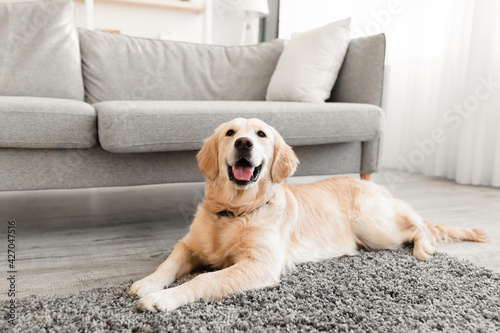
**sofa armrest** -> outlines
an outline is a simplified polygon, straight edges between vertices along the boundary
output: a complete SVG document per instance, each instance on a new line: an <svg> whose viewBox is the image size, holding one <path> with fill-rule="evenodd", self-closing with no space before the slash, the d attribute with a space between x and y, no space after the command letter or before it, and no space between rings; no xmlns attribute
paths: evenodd
<svg viewBox="0 0 500 333"><path fill-rule="evenodd" d="M376 105L380 107L382 102L386 41L384 33L371 36L354 39L351 40L342 66L330 97L327 102L363 103Z"/></svg>

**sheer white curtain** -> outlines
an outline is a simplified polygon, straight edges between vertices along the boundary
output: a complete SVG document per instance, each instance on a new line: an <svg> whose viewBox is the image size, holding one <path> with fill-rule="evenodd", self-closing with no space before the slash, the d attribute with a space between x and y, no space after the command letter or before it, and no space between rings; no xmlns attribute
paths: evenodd
<svg viewBox="0 0 500 333"><path fill-rule="evenodd" d="M291 31L305 30L348 16L353 18L353 37L365 34L386 33L388 42L386 83L384 101L387 126L383 149L382 166L398 170L384 172L389 181L397 182L404 181L409 172L445 177L467 184L500 186L500 1L494 0L405 0L400 1L388 0L335 0L331 1L311 0L287 0L281 2L282 10L280 17L280 37L287 38Z"/></svg>

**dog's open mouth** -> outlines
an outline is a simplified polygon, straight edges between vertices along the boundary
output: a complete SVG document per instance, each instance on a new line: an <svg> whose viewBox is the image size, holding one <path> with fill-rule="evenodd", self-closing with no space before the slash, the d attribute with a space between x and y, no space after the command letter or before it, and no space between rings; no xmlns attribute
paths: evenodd
<svg viewBox="0 0 500 333"><path fill-rule="evenodd" d="M239 185L246 185L250 183L258 180L259 175L262 168L262 164L256 167L255 167L249 162L246 159L242 158L233 166L228 165L228 169L229 179L233 181Z"/></svg>

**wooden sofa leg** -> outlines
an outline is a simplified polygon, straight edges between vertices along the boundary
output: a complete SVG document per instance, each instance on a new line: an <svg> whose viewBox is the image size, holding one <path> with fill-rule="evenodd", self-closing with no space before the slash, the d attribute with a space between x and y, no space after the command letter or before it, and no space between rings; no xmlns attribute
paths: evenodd
<svg viewBox="0 0 500 333"><path fill-rule="evenodd" d="M369 173L360 173L360 178L367 181L370 181L371 174Z"/></svg>

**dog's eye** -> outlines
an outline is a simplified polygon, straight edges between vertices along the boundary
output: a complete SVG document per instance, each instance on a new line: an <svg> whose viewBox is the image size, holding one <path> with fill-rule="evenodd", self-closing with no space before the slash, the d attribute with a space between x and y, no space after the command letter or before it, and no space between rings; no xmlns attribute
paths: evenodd
<svg viewBox="0 0 500 333"><path fill-rule="evenodd" d="M267 136L266 135L263 131L258 131L257 134L258 136L263 138Z"/></svg>
<svg viewBox="0 0 500 333"><path fill-rule="evenodd" d="M233 136L234 134L234 130L230 130L226 132L226 136Z"/></svg>

